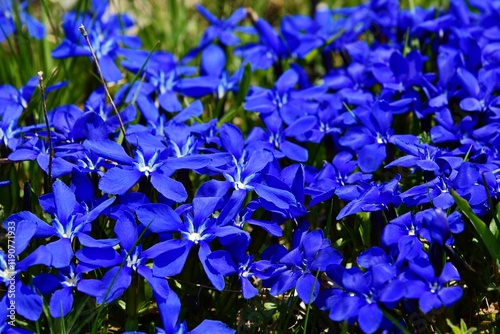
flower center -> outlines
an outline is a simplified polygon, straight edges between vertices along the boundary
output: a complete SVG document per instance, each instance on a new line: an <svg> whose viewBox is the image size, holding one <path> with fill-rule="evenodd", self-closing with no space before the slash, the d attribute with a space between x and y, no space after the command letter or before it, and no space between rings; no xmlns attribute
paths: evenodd
<svg viewBox="0 0 500 334"><path fill-rule="evenodd" d="M198 244L198 242L202 240L202 238L201 234L196 232L191 232L193 233L189 233L188 238L188 239L196 244Z"/></svg>

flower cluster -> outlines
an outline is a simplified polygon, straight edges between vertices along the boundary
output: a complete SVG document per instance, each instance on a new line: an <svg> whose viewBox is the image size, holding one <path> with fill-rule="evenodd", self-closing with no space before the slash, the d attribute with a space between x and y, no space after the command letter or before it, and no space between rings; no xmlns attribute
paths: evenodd
<svg viewBox="0 0 500 334"><path fill-rule="evenodd" d="M14 324L5 316L0 317L0 331L8 333L21 324L30 333L39 319L74 317L91 298L97 308L119 304L127 319L124 330L146 330L140 316L157 310L157 333L233 333L222 313L238 301L285 296L326 314L333 322L356 324L365 333L415 327L405 315L452 307L465 294L458 269L464 262L456 255L455 240L466 228L461 213L457 210L453 191L468 201L472 212L484 218L493 213L500 199L500 104L498 76L498 5L473 1L451 1L449 9L400 8L399 0L372 0L353 8L332 9L320 4L311 17L296 15L283 17L279 31L250 9L239 8L227 19L216 17L200 4L196 7L209 24L196 47L179 59L169 51L142 51L139 37L124 33L135 25L131 15L113 13L106 1L92 1L87 12L71 11L63 17L64 38L51 53L54 59L93 56L78 28L83 22L105 81L82 102L57 106L47 112L45 124L23 114L40 84L35 76L19 89L7 84L0 86L0 155L29 177L37 169L21 162L35 161L45 177L34 208L31 202L4 219L3 227L16 226L15 269L7 265L7 252L0 252L0 280L6 287L14 279L16 312L24 320ZM14 11L11 1L0 1L0 43L16 29L11 15L15 12L35 38L43 38L43 26L27 14L25 1ZM210 313L216 320L197 317L196 308L213 308L219 298L228 304ZM210 291L193 303L193 286ZM0 301L2 312L15 298L6 293ZM65 82L46 87L45 93L64 90ZM118 83L111 101L107 100L108 83ZM0 186L16 188L9 181L0 181ZM275 80L257 80L264 75ZM32 192L27 186L24 199Z"/></svg>

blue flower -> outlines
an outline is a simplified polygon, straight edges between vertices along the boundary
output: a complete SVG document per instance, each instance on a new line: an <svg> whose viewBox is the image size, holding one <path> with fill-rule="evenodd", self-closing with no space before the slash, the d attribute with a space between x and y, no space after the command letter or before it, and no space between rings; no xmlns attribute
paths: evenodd
<svg viewBox="0 0 500 334"><path fill-rule="evenodd" d="M382 110L381 105L383 101L377 101L371 106L364 106L354 110L353 115L359 124L347 130L343 137L339 138L339 143L344 146L349 148L358 153L358 163L361 170L368 173L373 172L381 166L387 155L386 147L389 143L393 143L395 139L399 138L411 142L418 142L417 138L410 135L394 135L394 131L391 127L393 119L393 112Z"/></svg>
<svg viewBox="0 0 500 334"><path fill-rule="evenodd" d="M277 237L282 237L283 232L280 226L286 218L282 214L273 212L272 219L268 221L268 220L257 219L251 218L254 212L263 207L263 206L258 198L249 202L239 213L234 209L229 212L227 211L223 214L219 214L217 221L217 225L224 226L229 223L239 228L243 229L246 224L260 227L270 234ZM229 208L229 200L228 204L224 204Z"/></svg>
<svg viewBox="0 0 500 334"><path fill-rule="evenodd" d="M455 125L450 114L450 117L442 118L438 119L439 124L433 127L430 132L431 138L434 143L438 144L443 143L458 142L463 145L467 146L467 151L471 145L475 146L475 140L471 137L473 137L473 131L476 124L478 120L474 120L471 116L467 116L461 119L459 123Z"/></svg>
<svg viewBox="0 0 500 334"><path fill-rule="evenodd" d="M194 78L184 78L178 81L177 90L184 95L196 98L200 98L211 93L218 99L222 99L231 91L237 91L238 84L243 74L243 67L240 67L231 77L225 69L226 63L226 57L224 52L218 45L211 45L203 49L201 61L201 76Z"/></svg>
<svg viewBox="0 0 500 334"><path fill-rule="evenodd" d="M161 248L153 246L146 250L142 251L142 245L137 243L139 236L139 229L136 224L135 219L131 213L124 212L117 221L114 229L115 233L119 240L120 250L120 255L111 247L86 247L78 251L76 255L80 262L90 268L96 268L111 267L101 280L93 279L86 279L82 280L78 287L80 291L97 298L97 303L110 302L119 298L132 282L132 278L135 272L143 277L151 287L158 301L176 297L171 296L174 292L170 288L165 279L153 276L152 269L148 267L146 262L150 259L155 257L162 253ZM124 263L123 267L120 266Z"/></svg>
<svg viewBox="0 0 500 334"><path fill-rule="evenodd" d="M42 23L29 15L27 9L28 1L24 0L20 1L4 0L0 0L0 43L2 42L12 34L16 32L16 24L14 20L17 13L21 21L21 24L26 26L29 34L36 39L40 40L44 38L46 33L46 29ZM17 5L17 8L12 7Z"/></svg>
<svg viewBox="0 0 500 334"><path fill-rule="evenodd" d="M157 119L160 114L155 111L159 109L154 103L150 95L154 90L157 94L158 103L161 108L169 112L176 112L181 110L182 106L175 93L183 93L179 88L179 81L182 76L195 73L196 68L189 66L185 66L177 61L173 54L163 51L157 51L150 54L142 50L126 50L123 55L127 58L121 63L125 68L133 72L138 72L144 65L144 71L145 81L141 88L141 92L137 97L137 104L144 116L149 122Z"/></svg>
<svg viewBox="0 0 500 334"><path fill-rule="evenodd" d="M450 207L454 204L454 200L450 193L450 189L452 188L452 181L455 177L457 173L456 171L452 171L450 177L443 176L439 176L430 181L420 185L415 186L401 194L401 198L406 205L415 206L432 201L435 207L440 208L444 210Z"/></svg>
<svg viewBox="0 0 500 334"><path fill-rule="evenodd" d="M74 238L78 238L82 245L99 245L99 247L114 245L118 241L110 240L101 241L93 239L88 233L91 231L91 223L108 207L113 203L114 198L109 198L98 205L87 211L87 204L80 205L77 201L74 192L60 180L56 180L52 187L54 193L46 194L40 198L40 202L44 210L53 216L51 226L46 223L32 213L27 211L22 211L11 216L10 219L19 223L24 221L30 224L34 229L31 234L26 232L24 237L28 238L35 237L39 238L56 237L60 240L52 241L44 247L54 256L51 259L50 265L55 268L60 268L69 266L73 258L74 254L72 243Z"/></svg>
<svg viewBox="0 0 500 334"><path fill-rule="evenodd" d="M326 44L328 40L340 32L342 25L341 20L326 19L327 15L332 13L326 8L320 8L316 13L314 18L302 15L285 16L281 21L281 32L286 41L286 44L292 56L302 59L308 55L313 50L318 49Z"/></svg>
<svg viewBox="0 0 500 334"><path fill-rule="evenodd" d="M287 186L275 176L264 172L274 159L273 154L268 150L262 147L252 150L252 147L243 148L244 144L243 136L241 132L236 126L228 124L224 124L219 131L220 135L220 145L229 152L230 159L227 164L212 169L223 174L226 181L211 180L203 184L200 188L199 192L206 192L218 201L223 196L231 189L233 189L230 198L221 212L220 217L221 221L226 221L223 217L234 218L239 212L247 193L254 190L261 199L268 202L281 209L286 209L295 204L296 200L292 194L287 190Z"/></svg>
<svg viewBox="0 0 500 334"><path fill-rule="evenodd" d="M361 329L366 333L372 333L376 331L381 327L385 328L393 326L383 315L383 307L394 308L401 299L405 296L406 288L403 282L398 279L396 267L389 263L386 258L375 261L372 256L367 256L369 266L365 272L358 268L354 267L347 269L339 265L332 265L327 268L327 273L342 289L334 289L331 297L327 299L327 305L330 309L329 315L332 320L337 321L357 321ZM360 257L363 258L366 253L362 253L358 259L358 263L360 263ZM365 252L370 253L374 253L374 248Z"/></svg>
<svg viewBox="0 0 500 334"><path fill-rule="evenodd" d="M36 160L41 169L48 174L49 170L49 162L50 150L48 144L43 139L38 136L35 136L30 138L13 152L9 154L8 159L12 161L32 161ZM60 156L53 156L52 162L51 177L58 177L69 174L73 168L72 164ZM55 143L53 143L54 147Z"/></svg>
<svg viewBox="0 0 500 334"><path fill-rule="evenodd" d="M464 68L457 68L457 75L463 86L463 93L461 94L464 98L460 101L460 107L464 110L470 112L482 112L490 114L491 113L497 120L500 116L500 99L492 94L496 87L496 77L494 73L490 71L479 71L478 78Z"/></svg>
<svg viewBox="0 0 500 334"><path fill-rule="evenodd" d="M396 263L399 267L405 260L409 260L423 255L423 245L419 238L424 234L424 229L422 225L422 221L415 219L411 212L408 212L390 221L384 228L381 240L384 246L387 247L396 258Z"/></svg>
<svg viewBox="0 0 500 334"><path fill-rule="evenodd" d="M43 304L42 298L31 284L25 284L21 279L21 274L25 273L29 267L39 265L50 266L52 261L52 254L45 245L40 246L20 260L18 257L27 247L31 238L35 234L36 225L25 220L17 221L12 216L4 221L4 226L7 231L12 231L13 226L15 230L15 235L8 233L12 241L8 243L15 246L15 252L6 254L0 249L0 284L4 285L7 292L3 297L0 304L7 303L8 305L15 304L15 308L17 313L27 319L33 321L38 320L42 312ZM16 288L12 294L12 287Z"/></svg>
<svg viewBox="0 0 500 334"><path fill-rule="evenodd" d="M74 266L72 263L70 266L59 269L57 276L49 273L42 273L38 275L33 279L33 283L43 296L44 295L52 294L49 303L49 308L51 316L55 318L60 318L65 316L72 310L74 301L73 292L78 286L86 269L85 266Z"/></svg>
<svg viewBox="0 0 500 334"><path fill-rule="evenodd" d="M89 39L100 65L104 79L108 82L115 82L121 79L122 75L114 60L119 56L121 49L121 43L131 47L140 47L141 43L139 37L125 36L122 32L133 26L133 20L127 15L114 15L104 16L107 6L107 2L101 2L93 1L95 13L84 13L70 12L65 15L63 25L66 37L52 52L52 57L57 59L86 56L91 58L91 53L85 41L77 28L82 24L86 27Z"/></svg>
<svg viewBox="0 0 500 334"><path fill-rule="evenodd" d="M156 147L141 146L137 148L135 158L129 157L121 146L114 142L102 140L100 141L88 141L86 147L98 155L119 163L120 165L109 169L104 175L99 182L99 188L109 194L123 194L131 188L144 176L148 178L155 189L164 196L169 199L178 202L183 202L187 197L187 193L183 185L170 177L177 169L196 169L204 167L210 162L210 158L200 155L189 155L182 157L178 157L169 156L170 151L163 147L156 148Z"/></svg>
<svg viewBox="0 0 500 334"><path fill-rule="evenodd" d="M387 89L402 92L413 86L420 87L426 89L432 89L432 86L430 82L433 78L433 74L422 74L422 68L425 58L421 56L418 51L414 50L404 57L399 51L394 50L390 56L387 63L373 63L373 76Z"/></svg>
<svg viewBox="0 0 500 334"><path fill-rule="evenodd" d="M371 174L364 174L361 172L354 172L358 165L356 161L352 160L353 155L348 152L344 151L336 154L331 163L326 163L323 167L317 174L313 183L309 186L308 190L312 192L312 198L311 205L324 201L328 199L335 194L341 199L351 201L357 198L366 189L362 186L368 184L371 180Z"/></svg>
<svg viewBox="0 0 500 334"><path fill-rule="evenodd" d="M298 137L313 129L317 123L316 117L312 116L304 116L297 119L288 126L283 126L283 122L277 113L273 113L264 118L264 122L266 126L266 132L262 131L262 129L257 127L252 130L247 139L250 147L264 147L270 150L277 159L286 157L299 162L305 162L308 158L308 151L303 147L296 144L286 137Z"/></svg>
<svg viewBox="0 0 500 334"><path fill-rule="evenodd" d="M247 13L246 8L239 8L234 11L228 19L219 19L209 12L206 8L197 3L196 8L207 20L211 25L207 27L199 44L202 46L207 45L214 40L218 40L222 44L226 46L234 46L240 44L240 40L234 33L234 31L242 30L236 26L246 17ZM244 31L248 32L248 28Z"/></svg>
<svg viewBox="0 0 500 334"><path fill-rule="evenodd" d="M290 57L289 51L283 41L278 34L268 22L263 19L258 17L252 10L248 14L259 36L259 43L249 43L235 49L235 55L239 56L244 58L244 64L250 63L253 69L267 69L282 60Z"/></svg>
<svg viewBox="0 0 500 334"><path fill-rule="evenodd" d="M190 251L194 247L198 248L198 256L205 272L216 289L221 290L225 287L224 276L235 273L237 269L228 252L223 250L213 252L210 248L209 243L216 238L230 238L247 233L240 229L232 226L221 227L216 225L216 220L211 216L214 208L213 203L205 201L202 197L197 196L193 201L193 205L182 208L183 224L178 214L169 207L163 204L155 204L145 205L137 209L138 217L142 224L149 227L152 232L159 233L180 233L182 239L170 239L153 246L162 253L154 258L153 275L160 277L175 276L182 271Z"/></svg>
<svg viewBox="0 0 500 334"><path fill-rule="evenodd" d="M453 183L454 187L469 203L474 212L481 215L487 213L490 209L488 198L489 195L494 203L497 202L500 196L500 178L492 169L497 167L495 165L483 164L479 164L464 162L460 167Z"/></svg>
<svg viewBox="0 0 500 334"><path fill-rule="evenodd" d="M269 90L258 87L252 87L250 92L246 99L244 107L247 110L261 113L264 118L274 113L278 113L286 124L290 124L299 118L307 115L314 114L318 106L317 102L311 100L327 91L327 88L323 86L315 86L302 90L297 90L293 89L299 81L299 76L295 70L289 69L282 74L277 80L273 88Z"/></svg>
<svg viewBox="0 0 500 334"><path fill-rule="evenodd" d="M38 77L34 76L27 81L26 85L20 88L19 90L10 85L0 85L0 146L14 150L19 147L22 141L19 135L23 132L30 132L41 128L45 128L45 124L41 125L35 125L23 127L18 127L18 121L21 114L28 106L35 91L38 85ZM66 85L66 82L61 82L47 87L46 88L46 94L54 90L56 90Z"/></svg>
<svg viewBox="0 0 500 334"><path fill-rule="evenodd" d="M436 175L440 175L450 169L455 169L459 167L463 161L463 159L431 145L411 143L406 143L400 140L395 140L395 145L408 155L402 157L397 159L385 166L385 168L389 168L393 166L400 166L408 168L413 168L413 167L421 169L425 171L432 171Z"/></svg>
<svg viewBox="0 0 500 334"><path fill-rule="evenodd" d="M204 319L202 323L195 328L188 332L187 325L185 322L177 324L173 332L169 332L160 330L157 332L160 334L165 334L169 333L178 334L198 334L211 333L230 334L234 334L236 331L230 328L225 324L219 321L210 320Z"/></svg>
<svg viewBox="0 0 500 334"><path fill-rule="evenodd" d="M318 271L325 271L329 265L340 264L343 258L341 253L337 250L331 247L329 240L324 238L322 230L315 230L311 232L300 235L302 233L298 228L295 233L297 237L301 237L298 245L288 252L283 249L276 253L271 247L267 252L273 251L273 255L278 261L275 263L278 267L270 278L263 281L263 285L271 288L270 293L274 296L285 293L294 287L302 301L307 304L314 301L320 292L320 284L318 280L315 276Z"/></svg>
<svg viewBox="0 0 500 334"><path fill-rule="evenodd" d="M456 303L464 295L461 286L452 285L461 279L455 267L450 263L446 263L441 273L437 278L435 275L434 269L429 260L422 258L417 258L409 262L409 270L404 275L407 288L406 298L411 298L418 299L420 308L423 312L427 314L433 309L438 309L443 306L449 307Z"/></svg>
<svg viewBox="0 0 500 334"><path fill-rule="evenodd" d="M374 183L367 185L359 195L359 196L351 201L343 208L341 210L337 216L337 220L349 215L360 212L372 212L387 209L392 205L396 207L401 204L401 196L399 192L399 187L398 183L401 179L401 177L398 173L392 180L386 183L378 184ZM353 191L353 188L348 188L347 191Z"/></svg>
<svg viewBox="0 0 500 334"><path fill-rule="evenodd" d="M106 123L109 133L114 133L120 126L118 118L111 104L107 105L107 99L104 88L101 86L90 94L89 98L85 101L84 108L84 112L93 112L99 116ZM120 110L120 117L123 123L126 124L136 119L136 108L131 104ZM129 102L127 101L123 101L122 92L129 87L125 86L116 93L114 100L115 105L118 105L123 102ZM92 133L88 135L95 138ZM86 139L92 139L87 136Z"/></svg>

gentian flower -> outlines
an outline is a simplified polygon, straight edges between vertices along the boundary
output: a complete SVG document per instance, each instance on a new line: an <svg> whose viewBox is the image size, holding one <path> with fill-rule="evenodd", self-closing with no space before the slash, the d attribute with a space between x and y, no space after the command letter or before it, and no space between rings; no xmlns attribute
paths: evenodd
<svg viewBox="0 0 500 334"><path fill-rule="evenodd" d="M16 32L15 13L18 13L21 21L21 24L27 26L28 34L38 40L45 38L46 30L42 23L29 15L27 9L28 1L24 0L20 1L4 0L0 0L0 44L12 34ZM17 5L16 9L12 8Z"/></svg>
<svg viewBox="0 0 500 334"><path fill-rule="evenodd" d="M101 86L90 94L84 105L84 112L94 112L101 117L107 125L109 133L114 133L120 126L118 118L111 104L107 104L107 99L104 88ZM131 104L120 110L120 117L123 123L126 124L136 119L136 108ZM120 92L115 95L114 101L115 105L119 105L121 103Z"/></svg>
<svg viewBox="0 0 500 334"><path fill-rule="evenodd" d="M305 162L308 158L308 151L304 148L287 139L287 137L298 137L307 132L313 129L317 122L316 116L304 116L297 119L288 126L283 126L283 122L277 113L273 113L264 118L264 122L267 130L263 131L260 127L255 127L248 136L247 141L250 147L263 147L270 150L273 154L275 158L279 159L286 157L299 162Z"/></svg>
<svg viewBox="0 0 500 334"><path fill-rule="evenodd" d="M455 189L467 200L474 212L481 215L487 213L490 209L488 198L489 195L494 203L498 201L500 196L500 179L498 173L494 173L494 169L496 169L496 165L480 164L465 162L460 167L453 183Z"/></svg>
<svg viewBox="0 0 500 334"><path fill-rule="evenodd" d="M282 74L277 80L274 87L270 90L257 87L252 87L246 100L244 107L247 110L261 113L264 118L274 113L278 113L286 124L290 124L299 118L307 115L314 114L319 104L310 100L326 92L327 88L323 86L315 86L302 90L293 90L294 86L299 82L299 76L295 70L289 69Z"/></svg>
<svg viewBox="0 0 500 334"><path fill-rule="evenodd" d="M160 115L154 111L158 109L150 95L152 93L151 88L156 91L159 105L163 109L169 112L176 112L182 110L182 105L177 97L177 93L183 94L179 86L179 81L182 76L195 74L196 68L191 66L186 66L178 62L173 54L163 51L153 52L150 56L148 52L141 50L127 50L123 52L126 59L121 63L125 68L133 72L137 72L144 66L145 83L146 88L141 90L137 97L137 104L143 115L148 121L155 120Z"/></svg>
<svg viewBox="0 0 500 334"><path fill-rule="evenodd" d="M424 229L422 225L422 221L416 219L410 211L390 221L384 228L381 240L383 245L389 249L396 258L396 263L399 267L405 260L409 260L423 255L423 245L419 238L422 236Z"/></svg>
<svg viewBox="0 0 500 334"><path fill-rule="evenodd" d="M465 69L463 68L457 68L457 75L463 85L464 97L460 102L460 106L463 110L471 112L487 112L492 114L496 119L500 118L500 99L492 94L496 87L496 79L495 74L489 71L480 71L477 77Z"/></svg>
<svg viewBox="0 0 500 334"><path fill-rule="evenodd" d="M156 296L164 299L168 299L170 294L174 294L165 279L153 276L151 268L146 265L147 260L158 256L163 250L156 245L144 251L142 249L142 245L137 243L139 236L139 230L136 224L135 219L131 213L124 212L117 221L114 229L115 233L119 240L120 250L120 255L111 247L103 247L99 248L89 247L85 247L77 252L76 257L86 266L93 268L111 267L102 280L92 279L88 279L82 280L79 286L79 290L87 294L97 298L97 303L100 304L105 301L108 303L120 297L132 282L133 273L136 273L143 277L153 290ZM109 281L108 278L112 279L116 277L115 281ZM122 262L126 264L121 268Z"/></svg>
<svg viewBox="0 0 500 334"><path fill-rule="evenodd" d="M372 178L370 174L364 174L361 172L354 172L358 165L349 152L344 151L338 153L333 159L331 163L326 163L323 167L317 174L314 181L309 186L307 190L310 192L313 198L310 204L311 205L324 201L328 199L335 194L341 199L350 201L356 199L364 189L358 183L362 184L367 184Z"/></svg>
<svg viewBox="0 0 500 334"><path fill-rule="evenodd" d="M339 143L343 146L348 147L358 153L358 163L361 170L366 173L373 172L379 168L387 156L386 149L386 145L393 142L398 138L406 141L413 142L419 141L416 137L409 135L394 135L394 131L391 127L393 118L392 112L382 110L380 104L381 101L377 101L371 106L354 109L353 112L358 123L358 125L347 130L343 137L339 138Z"/></svg>
<svg viewBox="0 0 500 334"><path fill-rule="evenodd" d="M287 209L296 202L294 196L288 191L286 186L274 175L264 173L265 168L274 160L273 154L268 150L264 148L259 148L254 150L246 149L242 149L244 146L243 136L241 132L236 126L228 124L224 124L219 131L220 135L220 143L223 148L229 151L231 159L228 164L212 169L223 174L226 181L211 180L202 185L199 191L204 191L210 193L215 191L217 201L231 189L233 189L231 196L220 214L222 221L228 221L222 217L228 217L233 218L239 213L244 200L248 192L254 190L261 199L271 203L275 206L282 209Z"/></svg>
<svg viewBox="0 0 500 334"><path fill-rule="evenodd" d="M355 199L346 204L341 210L335 219L339 220L346 216L360 212L371 212L388 209L390 205L399 206L401 203L401 196L399 192L399 187L398 183L401 179L401 177L398 173L392 180L386 183L379 184L373 183L367 186L361 194Z"/></svg>
<svg viewBox="0 0 500 334"><path fill-rule="evenodd" d="M3 117L8 117L17 120L24 109L28 107L30 100L38 85L38 76L33 76L27 81L26 85L22 87L18 90L9 84L0 86L0 115Z"/></svg>
<svg viewBox="0 0 500 334"><path fill-rule="evenodd" d="M140 47L141 43L138 37L122 35L122 31L131 28L134 24L132 18L126 14L104 16L107 6L107 2L103 2L92 0L94 13L84 13L70 12L65 15L63 25L66 38L52 52L52 57L58 59L86 56L91 58L91 53L83 37L77 28L82 24L86 27L89 39L100 65L104 79L108 82L115 82L121 79L122 75L119 69L115 64L115 60L120 53L121 48L120 42L130 47Z"/></svg>
<svg viewBox="0 0 500 334"><path fill-rule="evenodd" d="M303 302L307 304L314 301L318 295L320 288L319 282L315 277L317 271L325 271L329 265L340 264L343 258L341 253L337 250L331 247L329 240L324 238L322 230L315 230L301 236L299 244L288 252L281 250L281 255L278 253L275 257L280 259L276 263L279 267L271 277L263 281L263 285L271 288L270 293L274 296L282 294L295 287L296 291ZM298 229L296 233L301 233Z"/></svg>
<svg viewBox="0 0 500 334"><path fill-rule="evenodd" d="M257 275L256 270L257 266L255 262L253 262L253 256L249 255L245 255L243 259L240 262L238 266L238 275L241 283L242 289L242 296L246 299L250 299L256 296L260 292L251 284L250 279Z"/></svg>
<svg viewBox="0 0 500 334"><path fill-rule="evenodd" d="M0 250L0 284L4 285L7 292L3 297L0 303L10 305L15 304L16 312L20 315L29 320L34 321L38 320L41 315L43 306L43 300L31 284L26 284L21 281L20 276L24 272L30 267L36 265L50 266L52 261L52 254L46 246L40 246L20 260L17 258L25 250L34 234L37 227L31 222L24 220L17 220L12 216L4 220L3 224L8 236L14 239L9 244L15 244L15 252L7 254ZM14 228L15 234L8 233ZM16 287L13 294L11 286Z"/></svg>
<svg viewBox="0 0 500 334"><path fill-rule="evenodd" d="M27 81L26 85L20 88L19 90L8 84L0 86L0 147L11 148L9 149L14 150L23 142L18 137L20 133L27 132L41 128L45 128L45 124L28 126L22 128L18 127L18 121L21 114L28 106L34 93L38 86L38 77L34 76ZM54 90L56 90L66 85L66 82L61 82L47 87L45 88L46 94Z"/></svg>
<svg viewBox="0 0 500 334"><path fill-rule="evenodd" d="M206 28L200 42L200 46L205 46L216 39L223 45L228 46L234 46L240 44L240 40L233 32L241 30L237 25L246 17L247 13L245 8L239 8L234 11L228 19L218 19L204 7L200 4L196 4L196 8L211 25L207 28ZM249 29L243 29L244 32L249 32Z"/></svg>
<svg viewBox="0 0 500 334"><path fill-rule="evenodd" d="M219 321L210 320L204 319L202 323L195 328L188 332L187 325L185 322L178 324L174 330L173 334L196 334L211 333L230 334L234 334L236 331L230 328L225 324ZM162 334L166 334L166 332L160 330L158 333Z"/></svg>
<svg viewBox="0 0 500 334"><path fill-rule="evenodd" d="M36 276L33 280L34 286L45 296L52 293L49 304L50 315L55 318L60 318L66 316L72 309L74 300L73 291L78 288L78 285L82 278L82 275L86 270L85 266L75 266L72 264L67 267L60 268L57 276L49 273L42 273Z"/></svg>
<svg viewBox="0 0 500 334"><path fill-rule="evenodd" d="M422 236L430 242L435 242L442 245L446 243L450 244L454 243L451 237L451 233L456 234L462 232L464 228L464 224L461 218L461 214L458 212L454 212L448 217L444 211L439 208L435 209L430 209L418 212L415 217L417 221L421 220L420 225L424 228L421 232Z"/></svg>
<svg viewBox="0 0 500 334"><path fill-rule="evenodd" d="M16 316L11 313L15 307L11 305L9 300L6 293L0 301L0 332L7 334L34 334L35 332L23 329L16 326L14 321Z"/></svg>
<svg viewBox="0 0 500 334"><path fill-rule="evenodd" d="M352 321L357 320L360 327L365 333L373 333L382 327L383 329L392 325L383 315L382 307L386 307L390 309L394 308L397 304L405 295L406 289L404 283L397 278L397 271L395 267L385 259L374 263L372 259L368 261L369 267L364 273L360 268L354 267L347 269L339 265L332 265L327 268L327 273L331 277L342 287L343 291L334 289L335 292L327 303L330 308L330 318L335 321L343 321L347 320ZM358 264L364 255L364 253L358 257ZM374 252L372 248L365 252Z"/></svg>
<svg viewBox="0 0 500 334"><path fill-rule="evenodd" d="M455 169L459 167L463 161L463 159L455 156L436 147L431 145L406 143L400 140L396 140L395 145L409 155L407 155L397 159L385 166L386 169L395 166L400 166L408 168L412 168L413 167L421 169L425 171L432 171L436 175L440 175L451 168L451 169Z"/></svg>
<svg viewBox="0 0 500 334"><path fill-rule="evenodd" d="M434 268L428 260L424 258L418 258L410 261L409 266L409 270L404 274L405 282L404 282L407 287L406 297L411 298L418 299L420 308L425 314L429 313L432 309L438 309L443 306L449 307L456 303L463 295L462 287L454 285L448 286L448 284L461 280L459 274L455 267L450 263L446 263L439 277L435 276Z"/></svg>
<svg viewBox="0 0 500 334"><path fill-rule="evenodd" d="M374 98L372 94L367 92L368 89L374 85L375 81L368 67L365 63L357 62L353 61L346 69L342 68L332 70L325 75L322 83L330 89L338 92L339 100L348 104L358 106L365 105L372 102ZM349 52L349 48L355 48L355 46L347 47L346 48Z"/></svg>
<svg viewBox="0 0 500 334"><path fill-rule="evenodd" d="M224 276L237 272L236 268L228 252L220 249L214 254L210 248L209 243L217 237L229 237L246 233L240 229L232 226L215 226L216 220L210 216L213 212L214 206L204 201L202 197L194 197L192 207L182 208L181 214L185 223L183 223L180 218L171 208L163 204L150 204L138 208L137 215L142 224L149 227L152 232L159 233L169 233L180 232L181 239L173 239L167 240L155 246L162 253L154 258L153 275L160 277L175 276L182 271L191 248L198 247L198 257L208 278L217 290L221 290L225 287Z"/></svg>
<svg viewBox="0 0 500 334"><path fill-rule="evenodd" d="M401 194L401 199L406 205L415 206L432 201L435 207L440 208L444 210L450 207L454 204L454 200L449 191L452 186L452 182L458 172L453 171L449 177L445 176L439 176L430 181L420 185L415 186Z"/></svg>
<svg viewBox="0 0 500 334"><path fill-rule="evenodd" d="M311 115L317 117L316 125L311 129L309 131L298 136L297 139L304 140L315 143L320 143L325 138L333 138L334 143L338 142L338 136L343 132L343 128L350 122L354 123L352 116L347 113L343 113L344 107L341 102L339 97L336 93L335 95L325 94L323 99L319 103L317 111L315 115Z"/></svg>
<svg viewBox="0 0 500 334"><path fill-rule="evenodd" d="M257 219L251 218L255 211L263 207L258 198L251 201L238 213L232 215L236 210L219 214L217 221L217 225L224 226L229 223L236 227L243 229L245 224L252 225L260 227L270 234L277 237L281 237L283 234L280 224L284 222L285 219L282 214L273 212L272 219L268 220Z"/></svg>
<svg viewBox="0 0 500 334"><path fill-rule="evenodd" d="M292 56L301 59L305 58L312 50L318 49L327 43L330 38L339 33L342 25L339 21L331 20L326 25L323 21L325 16L320 13L313 18L303 15L285 16L281 21L280 29ZM322 10L326 11L326 8L320 8L320 12Z"/></svg>
<svg viewBox="0 0 500 334"><path fill-rule="evenodd" d="M51 153L48 144L38 136L36 136L29 139L13 152L9 154L8 159L11 161L32 161L36 160L41 169L48 174L49 172L49 157ZM69 174L74 166L61 156L54 156L52 160L51 171L51 177L58 177ZM54 147L55 143L53 143Z"/></svg>
<svg viewBox="0 0 500 334"><path fill-rule="evenodd" d="M55 268L61 268L69 266L73 258L74 254L72 242L76 236L81 244L96 247L103 247L117 244L117 240L95 240L88 234L91 229L91 223L108 207L113 203L114 198L110 198L104 201L90 210L87 210L87 204L80 205L77 201L75 195L71 189L60 180L56 180L52 187L53 193L47 194L40 198L40 203L45 211L51 214L53 217L51 226L30 212L24 211L12 215L9 219L17 222L24 221L29 222L35 229L31 235L31 237L39 238L56 237L60 239L52 242L45 246L53 256L50 265ZM30 234L25 234L30 239Z"/></svg>
<svg viewBox="0 0 500 334"><path fill-rule="evenodd" d="M471 145L475 146L476 142L473 138L473 131L477 121L470 116L465 116L467 117L462 118L459 123L455 125L451 117L447 118L442 118L438 121L439 125L434 126L431 130L430 133L432 141L437 144L444 143L454 142L458 142L463 145L467 146L467 150Z"/></svg>
<svg viewBox="0 0 500 334"><path fill-rule="evenodd" d="M455 212L448 216L440 209L428 209L417 213L414 215L410 212L402 215L390 221L385 227L382 236L382 242L384 246L389 248L397 259L395 263L399 266L405 261L427 256L423 249L423 245L422 241L433 242L440 244L452 244L454 240L451 234L457 234L462 232L464 228L464 224L459 213Z"/></svg>
<svg viewBox="0 0 500 334"><path fill-rule="evenodd" d="M221 99L225 97L228 92L237 90L238 84L241 79L244 67L240 67L231 77L225 69L226 63L226 57L224 52L218 45L210 45L203 50L201 60L201 76L194 78L184 78L178 81L178 91L184 95L196 98L200 98L206 95L213 93L217 99Z"/></svg>
<svg viewBox="0 0 500 334"><path fill-rule="evenodd" d="M268 22L263 19L258 17L255 12L249 10L248 14L259 36L259 43L249 43L239 47L234 50L235 55L244 58L244 64L249 63L251 64L253 70L260 69L267 69L275 64L279 64L280 59L286 59L290 57L289 51L283 41L278 34Z"/></svg>
<svg viewBox="0 0 500 334"><path fill-rule="evenodd" d="M169 151L165 148L137 147L135 159L128 156L122 147L116 143L111 141L89 141L87 147L100 156L119 163L121 165L109 169L101 179L99 183L100 189L109 194L116 194L120 195L125 193L137 183L142 176L147 176L156 190L167 198L179 202L184 201L187 197L186 191L181 183L169 177L179 168L194 169L205 167L211 160L206 156L196 155L181 157L169 157Z"/></svg>
<svg viewBox="0 0 500 334"><path fill-rule="evenodd" d="M425 58L421 56L418 51L414 50L404 57L399 51L395 50L390 56L387 63L374 63L372 67L374 77L387 89L395 91L402 92L408 89L408 87L413 86L421 87L425 89L431 89L433 88L430 82L433 78L433 74L424 74L421 72Z"/></svg>

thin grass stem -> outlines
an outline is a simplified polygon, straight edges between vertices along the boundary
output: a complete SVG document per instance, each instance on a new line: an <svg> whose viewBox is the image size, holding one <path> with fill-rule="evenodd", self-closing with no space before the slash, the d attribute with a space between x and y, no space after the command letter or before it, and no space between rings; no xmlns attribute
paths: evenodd
<svg viewBox="0 0 500 334"><path fill-rule="evenodd" d="M122 132L124 137L126 136L126 131L122 120L119 112L110 94L108 89L107 84L102 74L101 67L100 69L99 63L92 46L87 32L83 24L80 24L79 30L86 41L90 51L91 51L92 57L96 65L97 71L101 80L103 86L107 97L109 100L117 116L120 126Z"/></svg>
<svg viewBox="0 0 500 334"><path fill-rule="evenodd" d="M39 70L38 75L39 83L39 87L41 92L42 100L42 104L45 122L45 126L46 125L50 152L49 153L48 176L49 180L49 184L52 185L52 166L54 154L54 151L52 143L52 137L51 130L49 125L48 114L45 95L45 90L43 82L43 72Z"/></svg>

